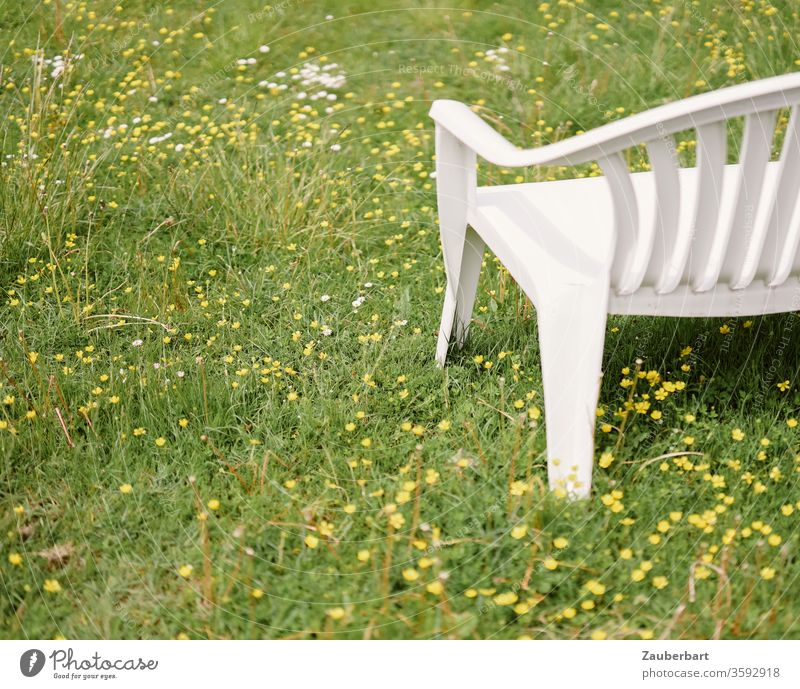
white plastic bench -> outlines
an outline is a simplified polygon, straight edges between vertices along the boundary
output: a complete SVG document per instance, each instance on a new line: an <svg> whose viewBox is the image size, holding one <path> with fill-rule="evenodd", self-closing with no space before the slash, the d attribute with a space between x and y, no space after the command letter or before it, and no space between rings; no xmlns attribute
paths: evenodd
<svg viewBox="0 0 800 689"><path fill-rule="evenodd" d="M469 327L485 245L489 247L533 302L537 314L543 377L549 484L574 496L587 496L591 487L594 433L607 313L665 316L738 316L785 312L800 309L800 206L797 202L800 191L800 72L713 91L649 110L541 148L521 150L509 143L461 102L436 100L429 113L436 123L436 176L440 229L447 283L435 361L443 365L452 340L462 346ZM536 183L478 187L476 175L476 156L503 167L543 165L569 166L596 160L605 176ZM680 168L673 133L695 129L697 167ZM727 165L727 119L743 116L745 123L738 165ZM626 149L645 143L652 172L630 173L623 154ZM770 162L778 111L788 107L791 113L779 161Z"/></svg>

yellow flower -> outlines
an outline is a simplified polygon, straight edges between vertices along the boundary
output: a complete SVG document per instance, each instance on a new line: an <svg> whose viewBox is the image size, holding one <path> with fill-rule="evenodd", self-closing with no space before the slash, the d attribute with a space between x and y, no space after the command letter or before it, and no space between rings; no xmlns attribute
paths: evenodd
<svg viewBox="0 0 800 689"><path fill-rule="evenodd" d="M62 590L59 582L55 579L45 579L43 587L46 592L51 593L58 593Z"/></svg>
<svg viewBox="0 0 800 689"><path fill-rule="evenodd" d="M132 485L128 483L125 483L121 485L120 484L119 491L124 494L129 494L131 493L133 489Z"/></svg>
<svg viewBox="0 0 800 689"><path fill-rule="evenodd" d="M219 509L220 505L220 503L218 499L212 499L207 502L207 506L210 510L215 511Z"/></svg>
<svg viewBox="0 0 800 689"><path fill-rule="evenodd" d="M526 535L528 528L526 524L521 524L516 526L511 530L511 534L512 538L517 539L517 540L522 538Z"/></svg>
<svg viewBox="0 0 800 689"><path fill-rule="evenodd" d="M745 436L744 432L741 429L737 428L732 431L731 436L733 440L738 442L739 441L743 440Z"/></svg>
<svg viewBox="0 0 800 689"><path fill-rule="evenodd" d="M183 564L178 570L179 575L187 580L192 574L193 570L193 566L188 564Z"/></svg>
<svg viewBox="0 0 800 689"><path fill-rule="evenodd" d="M510 493L515 496L522 496L528 491L529 487L525 482L517 480L512 482L509 489Z"/></svg>
<svg viewBox="0 0 800 689"><path fill-rule="evenodd" d="M610 452L603 452L600 457L598 463L601 468L607 468L611 465L614 460L614 455Z"/></svg>
<svg viewBox="0 0 800 689"><path fill-rule="evenodd" d="M166 444L167 440L163 437L159 437L157 438L154 441L157 447L162 447Z"/></svg>
<svg viewBox="0 0 800 689"><path fill-rule="evenodd" d="M774 578L776 573L775 569L770 567L765 567L760 570L761 577L765 580L770 580Z"/></svg>
<svg viewBox="0 0 800 689"><path fill-rule="evenodd" d="M326 611L326 615L333 620L337 621L342 619L345 615L345 609L341 607L334 607Z"/></svg>
<svg viewBox="0 0 800 689"><path fill-rule="evenodd" d="M433 595L441 595L444 589L442 582L437 580L431 582L426 586L426 590Z"/></svg>
<svg viewBox="0 0 800 689"><path fill-rule="evenodd" d="M563 549L568 547L569 543L568 539L562 537L558 537L553 540L553 546L558 549Z"/></svg>
<svg viewBox="0 0 800 689"><path fill-rule="evenodd" d="M17 553L11 553L8 557L10 564L14 566L20 566L22 563L22 556Z"/></svg>
<svg viewBox="0 0 800 689"><path fill-rule="evenodd" d="M182 428L186 428L189 424L189 420L186 418L181 418L178 422L179 426Z"/></svg>
<svg viewBox="0 0 800 689"><path fill-rule="evenodd" d="M711 570L703 566L698 566L695 570L695 575L697 579L702 580L708 579L711 575Z"/></svg>
<svg viewBox="0 0 800 689"><path fill-rule="evenodd" d="M652 580L652 584L655 588L660 590L664 588L668 585L668 581L667 577L663 576L655 576Z"/></svg>
<svg viewBox="0 0 800 689"><path fill-rule="evenodd" d="M309 548L313 549L317 547L319 543L319 538L312 534L307 534L304 540L305 545Z"/></svg>
<svg viewBox="0 0 800 689"><path fill-rule="evenodd" d="M599 596L603 595L605 593L606 589L605 585L595 580L590 580L586 582L585 587L588 591L594 595Z"/></svg>
<svg viewBox="0 0 800 689"><path fill-rule="evenodd" d="M645 577L645 572L640 569L634 569L631 574L631 578L634 582L638 582L642 581Z"/></svg>
<svg viewBox="0 0 800 689"><path fill-rule="evenodd" d="M367 562L370 558L370 551L367 549L363 549L358 551L357 555L357 559L361 562Z"/></svg>
<svg viewBox="0 0 800 689"><path fill-rule="evenodd" d="M263 589L258 588L254 588L251 592L250 594L253 598L257 600L263 597L264 593Z"/></svg>
<svg viewBox="0 0 800 689"><path fill-rule="evenodd" d="M559 564L555 558L551 557L547 557L543 562L543 566L547 569L551 571L555 570Z"/></svg>
<svg viewBox="0 0 800 689"><path fill-rule="evenodd" d="M445 431L449 430L451 427L451 422L448 420L443 420L439 422L438 427L440 430Z"/></svg>
<svg viewBox="0 0 800 689"><path fill-rule="evenodd" d="M515 604L518 600L517 594L511 591L507 592L501 593L494 597L494 602L499 606L506 606Z"/></svg>
<svg viewBox="0 0 800 689"><path fill-rule="evenodd" d="M591 634L591 640L603 640L607 639L607 634L604 630L596 629Z"/></svg>
<svg viewBox="0 0 800 689"><path fill-rule="evenodd" d="M407 568L402 571L402 575L405 580L411 582L415 581L419 578L419 574L417 570L413 568Z"/></svg>

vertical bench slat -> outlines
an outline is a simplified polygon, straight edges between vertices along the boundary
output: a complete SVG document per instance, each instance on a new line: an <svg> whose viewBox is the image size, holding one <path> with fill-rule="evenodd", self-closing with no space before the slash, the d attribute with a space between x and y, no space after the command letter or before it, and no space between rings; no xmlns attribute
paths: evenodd
<svg viewBox="0 0 800 689"><path fill-rule="evenodd" d="M742 188L739 193L746 197L742 205L742 215L736 217L722 274L733 289L742 289L748 286L754 278L776 197L768 189L767 167L771 158L772 145L775 133L777 110L771 110L748 116L748 125L752 120L753 134L752 138L754 149L751 157L743 160L744 175ZM782 169L786 161L782 160L779 165Z"/></svg>
<svg viewBox="0 0 800 689"><path fill-rule="evenodd" d="M616 276L625 276L629 262L635 253L637 240L639 232L639 217L638 204L628 167L623 154L618 152L608 156L600 158L598 162L607 180L612 198L616 231L614 259L611 271L612 279ZM612 284L613 288L618 289L619 285Z"/></svg>
<svg viewBox="0 0 800 689"><path fill-rule="evenodd" d="M650 162L654 172L655 198L652 237L647 248L649 259L644 256L644 263L632 278L630 285L630 293L641 287L643 279L649 284L659 284L668 271L669 262L673 256L677 239L679 218L681 209L681 201L678 158L672 135L663 133L658 139L648 142L647 147Z"/></svg>
<svg viewBox="0 0 800 689"><path fill-rule="evenodd" d="M796 105L792 108L781 154L779 180L774 189L770 216L763 244L758 254L749 257L753 264L753 271L757 270L760 264L767 263L761 271L770 286L780 286L788 277L797 251L798 225L793 220L798 203L798 191L800 187L800 108Z"/></svg>
<svg viewBox="0 0 800 689"><path fill-rule="evenodd" d="M800 278L800 254L798 254L798 248L800 248L800 199L796 200L794 209L791 215L786 241L782 249L781 261L778 271L770 284L780 285L791 275Z"/></svg>
<svg viewBox="0 0 800 689"><path fill-rule="evenodd" d="M739 283L747 249L755 235L755 223L767 165L770 159L776 111L770 110L748 115L745 120L745 128L739 164L735 181L736 188L728 206L722 211L707 268L697 287L697 291L704 291L714 288L718 281L726 282L733 287Z"/></svg>
<svg viewBox="0 0 800 689"><path fill-rule="evenodd" d="M692 224L682 228L676 246L669 273L659 286L659 292L666 293L676 288L686 268L688 275L688 281L694 288L700 281L710 256L720 212L727 148L727 131L725 121L699 126L696 131L697 137L696 153L697 161L697 190L694 203L695 207ZM685 267L689 258L689 267Z"/></svg>

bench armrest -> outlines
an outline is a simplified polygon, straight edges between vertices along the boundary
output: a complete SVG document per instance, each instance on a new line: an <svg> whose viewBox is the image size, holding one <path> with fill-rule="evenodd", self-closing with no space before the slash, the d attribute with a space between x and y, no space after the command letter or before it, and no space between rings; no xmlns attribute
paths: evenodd
<svg viewBox="0 0 800 689"><path fill-rule="evenodd" d="M432 119L478 155L491 163L505 167L518 167L534 165L574 165L606 158L624 149L681 131L751 113L789 107L800 100L800 71L707 92L641 112L606 124L579 135L540 148L519 149L506 140L463 103L450 100L435 100L429 113Z"/></svg>
<svg viewBox="0 0 800 689"><path fill-rule="evenodd" d="M432 119L479 156L493 164L509 167L528 165L529 151L520 150L512 144L485 122L466 105L460 102L451 100L435 100L429 114Z"/></svg>

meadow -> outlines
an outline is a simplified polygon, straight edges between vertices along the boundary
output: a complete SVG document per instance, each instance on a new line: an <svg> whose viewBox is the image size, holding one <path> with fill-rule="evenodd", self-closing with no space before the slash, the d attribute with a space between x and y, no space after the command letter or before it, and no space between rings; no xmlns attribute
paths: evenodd
<svg viewBox="0 0 800 689"><path fill-rule="evenodd" d="M433 362L444 284L436 211L431 100L462 99L519 146L546 144L669 100L800 68L800 11L793 1L611 0L399 2L264 0L3 0L0 7L0 630L2 638L592 638L800 638L800 444L798 380L800 332L795 314L730 320L610 318L597 423L593 497L575 502L546 490L544 417L534 310L501 266L487 252L469 341L441 370ZM480 165L480 183L506 183L600 174L597 167L512 170ZM691 164L694 139L677 136L676 149Z"/></svg>

